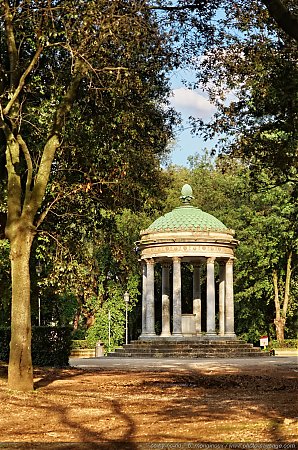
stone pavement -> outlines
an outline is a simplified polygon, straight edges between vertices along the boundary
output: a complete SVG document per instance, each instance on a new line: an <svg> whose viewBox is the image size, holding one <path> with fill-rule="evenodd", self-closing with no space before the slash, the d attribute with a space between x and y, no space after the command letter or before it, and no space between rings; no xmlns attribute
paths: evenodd
<svg viewBox="0 0 298 450"><path fill-rule="evenodd" d="M155 358L115 358L111 357L89 358L70 358L69 362L70 366L85 369L113 370L130 371L181 371L204 368L207 369L214 369L237 370L253 368L261 368L265 369L274 367L292 370L298 373L298 358L294 351L286 356L282 355L258 358L209 358L187 359L171 359L167 358L163 359Z"/></svg>

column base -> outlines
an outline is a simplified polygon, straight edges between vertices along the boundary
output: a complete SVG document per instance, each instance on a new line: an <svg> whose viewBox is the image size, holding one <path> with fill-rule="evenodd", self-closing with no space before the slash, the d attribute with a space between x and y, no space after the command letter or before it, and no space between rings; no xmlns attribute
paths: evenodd
<svg viewBox="0 0 298 450"><path fill-rule="evenodd" d="M154 339L160 337L155 334L143 334L139 336L138 340L143 340L141 341L148 340Z"/></svg>
<svg viewBox="0 0 298 450"><path fill-rule="evenodd" d="M178 332L174 333L173 331L172 336L173 337L183 337L185 336L181 333Z"/></svg>
<svg viewBox="0 0 298 450"><path fill-rule="evenodd" d="M237 339L237 337L235 333L233 332L231 333L225 333L223 336L223 337L231 339Z"/></svg>
<svg viewBox="0 0 298 450"><path fill-rule="evenodd" d="M212 337L218 336L216 332L214 331L208 331L210 332L206 332L206 336L209 337L209 336Z"/></svg>
<svg viewBox="0 0 298 450"><path fill-rule="evenodd" d="M162 332L160 336L161 337L171 337L171 333L169 332Z"/></svg>

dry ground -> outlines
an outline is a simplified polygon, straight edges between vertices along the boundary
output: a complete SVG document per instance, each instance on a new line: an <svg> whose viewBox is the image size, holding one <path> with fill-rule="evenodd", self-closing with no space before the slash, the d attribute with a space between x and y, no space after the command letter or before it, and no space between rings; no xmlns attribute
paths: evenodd
<svg viewBox="0 0 298 450"><path fill-rule="evenodd" d="M34 443L40 443L37 448L47 448L46 443L54 443L50 448L80 449L103 448L126 448L125 443L129 444L129 448L201 448L191 444L186 447L179 447L178 443L208 443L242 442L285 443L279 448L298 448L290 443L297 443L297 419L298 415L297 394L297 371L287 366L256 369L250 366L243 369L231 368L154 371L95 370L69 369L35 369L35 392L27 395L6 390L7 366L1 365L0 371L0 448L7 448L3 443L18 442L13 448L35 448ZM177 443L169 447L160 443ZM105 443L99 447L92 443ZM59 447L61 442L70 443ZM19 443L28 443L27 447Z"/></svg>

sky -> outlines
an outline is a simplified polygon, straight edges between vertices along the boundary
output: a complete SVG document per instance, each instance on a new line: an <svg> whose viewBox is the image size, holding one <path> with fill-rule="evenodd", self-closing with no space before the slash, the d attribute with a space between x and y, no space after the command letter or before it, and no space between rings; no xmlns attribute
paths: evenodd
<svg viewBox="0 0 298 450"><path fill-rule="evenodd" d="M173 165L186 166L188 165L187 161L188 157L200 153L202 154L205 148L212 148L214 141L204 141L202 138L191 133L191 127L188 120L188 116L200 117L206 120L210 119L215 110L214 106L208 101L208 97L205 93L198 89L194 90L188 88L183 84L183 80L193 81L194 76L191 72L181 71L180 72L176 72L171 75L171 83L172 91L171 104L174 109L181 114L182 123L181 126L182 130L178 129L176 133L176 138L174 143L172 152L170 158Z"/></svg>

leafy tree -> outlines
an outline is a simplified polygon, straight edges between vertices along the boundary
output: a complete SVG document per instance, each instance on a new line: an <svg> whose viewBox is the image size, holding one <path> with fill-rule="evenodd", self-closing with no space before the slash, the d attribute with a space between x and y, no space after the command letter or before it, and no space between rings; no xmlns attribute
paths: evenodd
<svg viewBox="0 0 298 450"><path fill-rule="evenodd" d="M194 131L208 138L223 136L218 147L222 153L233 154L237 157L245 158L259 170L267 167L275 176L276 182L282 183L289 179L297 179L297 65L298 15L297 2L292 0L253 0L219 1L215 0L189 1L164 1L154 2L162 13L165 20L169 19L168 25L176 37L177 52L183 51L184 61L188 68L192 67L197 73L197 80L192 87L199 87L208 92L210 99L218 109L210 123L205 124L201 118L193 118Z"/></svg>
<svg viewBox="0 0 298 450"><path fill-rule="evenodd" d="M285 326L289 310L293 308L295 304L293 291L296 277L297 263L297 206L293 199L293 186L286 185L281 187L277 187L253 193L248 190L248 204L244 202L240 210L242 223L242 230L239 236L243 242L239 247L237 255L239 260L237 264L238 269L237 282L240 287L239 298L249 297L253 301L258 300L264 308L265 304L275 326L277 340L282 343L284 339ZM255 205L252 209L250 204Z"/></svg>
<svg viewBox="0 0 298 450"><path fill-rule="evenodd" d="M184 24L190 22L196 27L200 26L201 31L207 31L209 25L209 32L215 29L207 21L215 17L219 10L228 11L232 9L238 10L250 8L252 2L246 0L232 1L228 0L224 1L212 0L180 0L176 1L170 0L158 0L153 2L153 8L172 13L170 18L177 17ZM298 42L298 22L297 11L293 2L286 0L260 0L252 3L259 7L266 7L267 11L269 15L283 32Z"/></svg>
<svg viewBox="0 0 298 450"><path fill-rule="evenodd" d="M273 187L265 170L258 175L263 188L257 191L252 184L250 170L238 160L233 163L227 158L214 160L207 154L190 158L190 169L186 180L186 169L171 171L171 176L176 178L174 185L181 180L188 181L192 185L195 198L192 203L223 221L227 226L235 230L239 245L236 250L235 273L235 306L237 334L253 342L257 341L262 333L276 334L277 340L283 342L285 330L290 338L294 329L293 318L297 313L297 303L295 297L297 278L297 216L296 185L292 183ZM180 190L175 188L177 197Z"/></svg>
<svg viewBox="0 0 298 450"><path fill-rule="evenodd" d="M12 330L8 382L9 388L27 391L32 389L33 383L31 356L30 291L29 263L33 240L49 212L63 198L69 200L73 195L86 193L96 186L98 197L104 191L103 204L120 205L127 196L127 187L134 180L133 192L140 193L140 186L149 186L150 175L155 172L171 127L167 122L164 111L157 105L166 95L164 70L168 67L169 55L165 41L145 3L118 0L113 2L92 0L75 2L68 0L61 1L19 2L2 0L0 4L1 50L0 73L0 125L1 152L5 151L7 174L7 211L6 236L10 242L12 285ZM132 164L139 156L135 136L142 135L144 164ZM83 214L84 208L93 207L90 203L82 204L82 197L86 200L87 196L79 196L79 214ZM69 214L74 202L69 206L65 200L63 214ZM58 226L63 227L62 215L56 210ZM151 150L158 139L159 144L154 155ZM122 157L128 149L129 145L131 150L123 162ZM143 140L150 125L153 131ZM119 108L119 102L121 106L119 115L112 116ZM73 188L67 189L67 182L71 182ZM104 132L110 121L109 133ZM101 165L101 172L97 172L97 165ZM152 193L157 186L153 183ZM126 145L127 134L130 138Z"/></svg>
<svg viewBox="0 0 298 450"><path fill-rule="evenodd" d="M298 46L275 26L267 12L261 7L259 2L233 2L233 8L228 9L219 21L221 24L214 36L214 41L204 53L197 68L197 83L208 91L211 100L218 109L210 123L204 124L202 120L195 118L193 122L197 129L206 137L212 138L221 133L222 137L219 147L222 152L246 159L254 168L251 175L264 168L268 168L278 184L283 183L288 180L297 181L297 150L298 136L297 131L298 115L297 98L298 86L297 62ZM296 15L297 5L293 1L287 3Z"/></svg>

